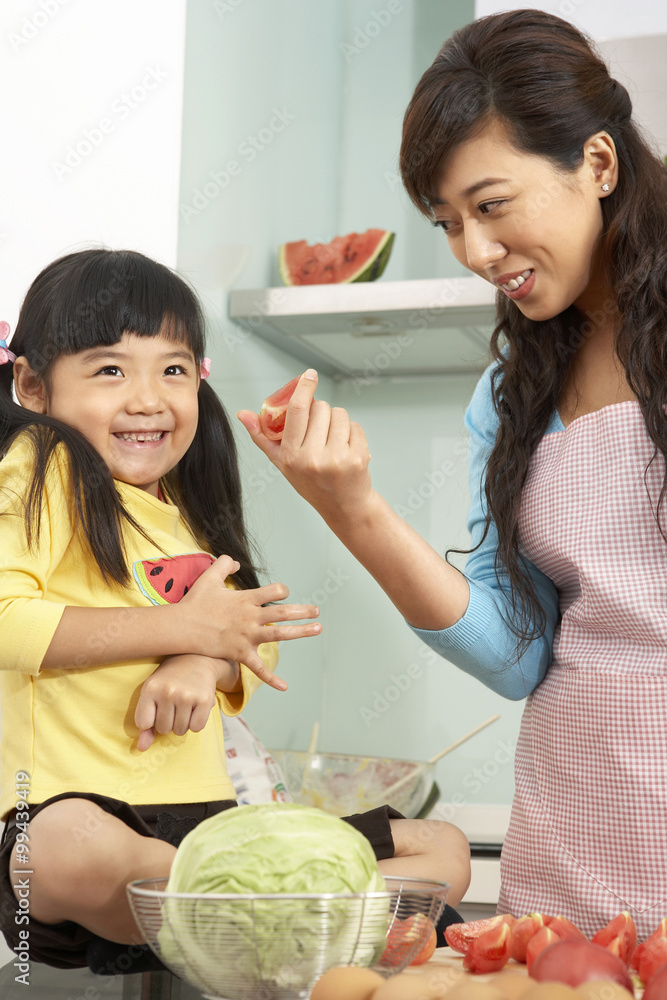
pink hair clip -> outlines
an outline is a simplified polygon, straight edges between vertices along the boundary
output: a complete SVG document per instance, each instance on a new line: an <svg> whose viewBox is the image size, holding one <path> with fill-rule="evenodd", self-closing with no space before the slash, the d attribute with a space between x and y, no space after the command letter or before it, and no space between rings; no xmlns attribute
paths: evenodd
<svg viewBox="0 0 667 1000"><path fill-rule="evenodd" d="M210 375L211 359L206 357L202 359L200 366L200 378L203 380L207 379Z"/></svg>
<svg viewBox="0 0 667 1000"><path fill-rule="evenodd" d="M16 360L16 356L12 351L8 349L6 338L9 336L10 330L9 322L4 321L0 321L0 365L10 362L14 362Z"/></svg>

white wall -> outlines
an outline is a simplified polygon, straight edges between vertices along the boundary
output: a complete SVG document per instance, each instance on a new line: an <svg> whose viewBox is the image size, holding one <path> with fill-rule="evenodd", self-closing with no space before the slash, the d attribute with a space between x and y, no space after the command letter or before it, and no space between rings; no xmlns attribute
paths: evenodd
<svg viewBox="0 0 667 1000"><path fill-rule="evenodd" d="M14 327L25 290L42 267L64 253L93 244L136 249L172 265L176 262L186 0L143 0L138 4L133 0L3 0L0 11L0 313ZM0 938L0 966L14 957Z"/></svg>
<svg viewBox="0 0 667 1000"><path fill-rule="evenodd" d="M173 265L176 260L178 185L179 175L186 1L132 0L13 0L0 4L0 192L0 315L14 327L25 289L43 266L62 254L92 244L137 249Z"/></svg>
<svg viewBox="0 0 667 1000"><path fill-rule="evenodd" d="M629 3L624 0L535 0L527 4L501 3L496 0L475 0L475 18L511 9L533 8L549 12L568 20L595 39L605 39L666 33L667 29L667 5L651 0Z"/></svg>

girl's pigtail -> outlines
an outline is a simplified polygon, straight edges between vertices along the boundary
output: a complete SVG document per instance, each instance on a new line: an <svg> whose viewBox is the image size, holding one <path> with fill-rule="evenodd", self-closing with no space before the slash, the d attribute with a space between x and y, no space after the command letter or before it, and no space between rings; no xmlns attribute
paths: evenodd
<svg viewBox="0 0 667 1000"><path fill-rule="evenodd" d="M178 506L193 533L217 556L226 554L239 561L242 567L234 578L243 589L257 588L259 584L243 519L242 490L238 466L237 451L230 421L221 402L209 384L202 381L199 390L199 419L197 432L190 448L178 465L164 480L171 500Z"/></svg>

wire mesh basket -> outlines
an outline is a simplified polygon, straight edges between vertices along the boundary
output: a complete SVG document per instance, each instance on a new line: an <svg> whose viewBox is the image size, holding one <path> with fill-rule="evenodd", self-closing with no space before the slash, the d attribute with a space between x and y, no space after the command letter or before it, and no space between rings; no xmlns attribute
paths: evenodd
<svg viewBox="0 0 667 1000"><path fill-rule="evenodd" d="M133 882L126 888L134 916L152 950L175 975L199 989L208 1000L295 1000L308 997L316 980L330 967L348 965L371 967L386 976L403 970L425 945L444 907L449 886L435 881L385 876L387 892L308 894L238 894L172 893L166 891L167 879L148 879Z"/></svg>

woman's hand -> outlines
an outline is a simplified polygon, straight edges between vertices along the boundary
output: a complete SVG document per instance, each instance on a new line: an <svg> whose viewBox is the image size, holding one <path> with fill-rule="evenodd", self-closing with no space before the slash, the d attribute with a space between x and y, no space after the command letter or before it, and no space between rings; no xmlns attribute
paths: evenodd
<svg viewBox="0 0 667 1000"><path fill-rule="evenodd" d="M139 729L138 749L143 752L152 745L156 732L162 734L173 732L177 735L183 735L189 731L198 732L204 728L211 710L217 703L215 689L232 690L239 680L239 668L237 663L198 655L168 656L143 684L135 713L135 723Z"/></svg>
<svg viewBox="0 0 667 1000"><path fill-rule="evenodd" d="M225 584L225 580L240 568L239 563L227 556L221 556L199 577L179 603L173 606L173 612L180 615L183 627L198 638L198 651L203 655L244 664L266 684L278 690L286 690L286 682L272 673L263 662L257 651L259 644L317 635L322 631L319 623L284 625L279 623L317 617L320 611L316 606L280 604L264 607L267 603L284 600L290 592L283 583L275 583L252 590L231 590Z"/></svg>
<svg viewBox="0 0 667 1000"><path fill-rule="evenodd" d="M370 456L364 432L360 425L351 421L346 410L313 398L317 385L317 375L312 369L302 375L286 411L285 428L281 442L271 441L261 432L258 414L245 409L236 414L254 441L298 492L329 522L356 515L374 500L368 467Z"/></svg>

